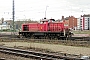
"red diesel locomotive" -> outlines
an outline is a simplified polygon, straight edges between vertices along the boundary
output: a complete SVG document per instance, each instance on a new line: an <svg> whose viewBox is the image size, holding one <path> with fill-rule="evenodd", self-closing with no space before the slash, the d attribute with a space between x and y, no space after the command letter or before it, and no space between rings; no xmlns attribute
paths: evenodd
<svg viewBox="0 0 90 60"><path fill-rule="evenodd" d="M71 32L70 32L69 28L65 27L63 22L57 22L53 19L44 19L39 21L41 22L39 23L28 23L22 24L22 31L20 32L19 33L20 38L21 36L24 37L28 38L26 37L33 38L44 38L55 39L66 38L71 36Z"/></svg>

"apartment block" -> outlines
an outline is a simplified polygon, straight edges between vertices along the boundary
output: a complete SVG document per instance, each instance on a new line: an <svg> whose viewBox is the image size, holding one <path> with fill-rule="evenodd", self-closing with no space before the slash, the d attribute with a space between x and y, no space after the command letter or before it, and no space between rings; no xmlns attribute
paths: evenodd
<svg viewBox="0 0 90 60"><path fill-rule="evenodd" d="M84 30L90 30L90 14L86 14L88 15L84 15L78 18L77 21L77 29Z"/></svg>

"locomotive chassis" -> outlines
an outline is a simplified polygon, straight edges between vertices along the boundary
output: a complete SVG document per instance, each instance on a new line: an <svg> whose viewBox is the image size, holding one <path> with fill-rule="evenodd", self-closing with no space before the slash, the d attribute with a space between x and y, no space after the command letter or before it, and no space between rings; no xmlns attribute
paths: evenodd
<svg viewBox="0 0 90 60"><path fill-rule="evenodd" d="M38 39L42 38L47 39L65 39L72 36L72 33L70 32L49 32L51 31L45 32L39 32L41 31L37 32L33 32L27 31L21 31L23 32L19 32L19 37L21 38L25 37L23 38L34 38Z"/></svg>

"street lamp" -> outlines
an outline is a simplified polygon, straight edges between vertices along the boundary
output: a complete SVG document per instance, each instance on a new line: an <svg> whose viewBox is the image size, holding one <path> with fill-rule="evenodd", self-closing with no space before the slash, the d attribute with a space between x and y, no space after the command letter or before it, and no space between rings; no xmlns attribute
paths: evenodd
<svg viewBox="0 0 90 60"><path fill-rule="evenodd" d="M50 6L46 6L45 14L45 18L46 18L46 14L47 8L48 7Z"/></svg>

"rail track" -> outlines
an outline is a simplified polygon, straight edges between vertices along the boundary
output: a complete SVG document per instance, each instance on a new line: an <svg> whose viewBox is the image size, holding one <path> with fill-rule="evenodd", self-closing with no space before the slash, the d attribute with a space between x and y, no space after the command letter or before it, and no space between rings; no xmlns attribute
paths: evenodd
<svg viewBox="0 0 90 60"><path fill-rule="evenodd" d="M32 51L23 50L19 49L4 47L0 47L0 52L10 54L24 57L37 59L41 60L39 59L48 60L56 60L54 59L61 60L61 59L64 60L62 59L67 60L83 60L79 58L76 58L74 55L72 58L70 54L70 56L66 56L63 54L64 55L59 55L44 53ZM31 42L40 42L49 43L54 44L52 43L57 44L62 44L60 43L67 45L70 43L72 46L77 45L78 46L82 46L80 45L88 47L86 46L89 46L90 48L90 37L73 37L66 40L55 40L51 39L53 40L45 39L36 39L22 38L18 38L15 36L16 37L8 36L1 36L0 39L0 41L5 42L3 41L7 42L5 41L14 42L15 41L20 42L18 41L22 42L20 41ZM33 53L31 54L30 52L31 52ZM14 51L14 49L15 49L15 50ZM28 54L28 52L29 52L29 53Z"/></svg>
<svg viewBox="0 0 90 60"><path fill-rule="evenodd" d="M76 36L78 37L71 37L64 39L60 38L62 39L48 39L49 40L74 40L81 41L85 40L86 41L90 41L90 37L80 37ZM7 34L3 33L5 34L0 34L0 38L5 37L9 38L10 39L15 39L15 38L19 40L23 40L28 39L30 40L30 38L26 38L22 37L23 38L18 38L18 35L14 34L16 35L8 34ZM44 38L39 39L41 40L42 39L43 41ZM47 40L47 39L46 39L46 40Z"/></svg>
<svg viewBox="0 0 90 60"><path fill-rule="evenodd" d="M4 58L0 58L0 60L7 60Z"/></svg>
<svg viewBox="0 0 90 60"><path fill-rule="evenodd" d="M36 37L36 40L70 40L83 41L90 41L90 37L70 37L66 39L43 39L45 38L37 39ZM26 40L24 39L28 40L26 39L31 40L32 38L18 38L18 36L17 35L13 36L9 35L2 35L1 37L0 35L0 40L1 38L3 39L7 38L5 39L13 39L22 40ZM35 38L33 38L33 39L34 39Z"/></svg>
<svg viewBox="0 0 90 60"><path fill-rule="evenodd" d="M19 40L25 40L26 39L26 40L29 39L30 40L30 38L25 38L23 37L23 38L18 38L18 32L2 32L0 33L0 38L5 37L9 38L9 39L15 39L15 38ZM76 41L90 41L90 36L88 36L86 37L86 36L85 37L83 36L83 37L81 37L77 35L77 36L73 36L65 39L62 39L63 37L61 39L58 39L58 40L76 40ZM42 40L45 40L45 39L43 39L43 38L39 39L40 40L42 39ZM51 39L51 40L57 40L57 39ZM49 38L48 40L50 40ZM37 40L38 40L38 39ZM47 39L46 39L47 40Z"/></svg>
<svg viewBox="0 0 90 60"><path fill-rule="evenodd" d="M41 43L39 42L43 43L56 44L61 44L73 46L79 46L86 47L90 47L90 37L72 37L67 40L57 40L51 39L53 40L47 39L36 39L24 38L20 38L8 36L2 36L4 37L0 37L0 41L2 42L6 41L5 42L9 41L10 42L20 42L18 41L22 42L20 41L31 42L36 42Z"/></svg>
<svg viewBox="0 0 90 60"><path fill-rule="evenodd" d="M65 54L63 55L58 55L49 53L45 53L33 51L25 50L20 49L12 48L1 46L0 47L0 52L8 54L10 54L23 57L37 59L38 60L42 59L43 60L62 60L60 59L65 60L84 60L74 56L73 57L71 56L66 56Z"/></svg>

